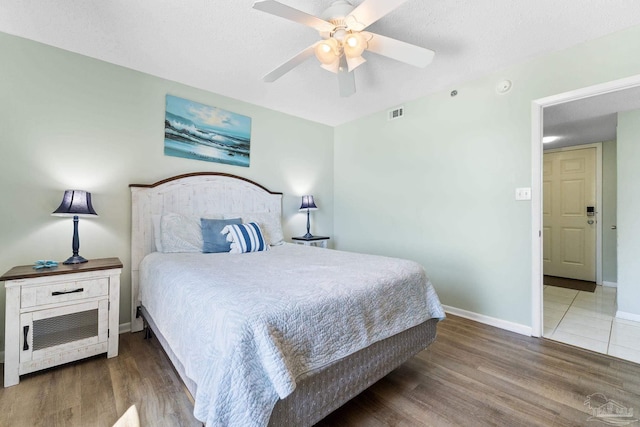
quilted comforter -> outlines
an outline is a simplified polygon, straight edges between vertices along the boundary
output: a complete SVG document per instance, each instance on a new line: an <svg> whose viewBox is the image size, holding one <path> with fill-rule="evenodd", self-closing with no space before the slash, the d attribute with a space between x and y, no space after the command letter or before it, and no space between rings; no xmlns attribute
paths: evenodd
<svg viewBox="0 0 640 427"><path fill-rule="evenodd" d="M266 426L275 403L295 390L298 376L329 364L374 343L432 318L444 318L444 313L435 292L422 267L412 261L287 244L263 252L243 254L151 253L140 265L140 299L175 354L184 366L186 375L197 384L194 415L208 426Z"/></svg>

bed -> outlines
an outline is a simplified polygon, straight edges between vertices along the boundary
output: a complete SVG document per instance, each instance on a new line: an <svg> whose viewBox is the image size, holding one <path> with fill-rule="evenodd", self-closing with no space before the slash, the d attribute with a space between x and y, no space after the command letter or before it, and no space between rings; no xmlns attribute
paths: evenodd
<svg viewBox="0 0 640 427"><path fill-rule="evenodd" d="M445 316L436 294L422 267L410 261L284 243L280 226L282 195L249 180L228 174L200 173L173 177L150 185L132 184L132 332L148 326L160 343L195 400L193 415L208 426L311 426L429 345L435 339L437 322ZM165 240L169 218L234 218L238 216L245 222L258 222L269 245L267 251L237 254L169 251Z"/></svg>

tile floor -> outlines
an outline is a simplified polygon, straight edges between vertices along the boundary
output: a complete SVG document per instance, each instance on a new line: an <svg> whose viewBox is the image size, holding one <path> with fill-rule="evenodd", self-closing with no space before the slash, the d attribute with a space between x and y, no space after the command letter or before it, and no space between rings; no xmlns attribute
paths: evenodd
<svg viewBox="0 0 640 427"><path fill-rule="evenodd" d="M544 286L544 328L543 337L628 360L640 363L640 323L616 318L616 288L597 286L594 293L549 286Z"/></svg>

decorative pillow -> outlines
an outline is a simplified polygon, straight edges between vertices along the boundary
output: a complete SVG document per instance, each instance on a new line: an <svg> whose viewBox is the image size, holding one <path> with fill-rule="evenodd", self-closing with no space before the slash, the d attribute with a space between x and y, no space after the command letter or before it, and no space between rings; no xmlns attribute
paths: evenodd
<svg viewBox="0 0 640 427"><path fill-rule="evenodd" d="M227 235L227 241L231 242L230 249L230 253L242 253L251 252L266 251L270 248L263 235L259 225L254 222L246 224L234 224L228 225L223 228L221 233Z"/></svg>
<svg viewBox="0 0 640 427"><path fill-rule="evenodd" d="M259 225L268 244L272 246L280 245L284 243L284 237L282 229L281 216L275 213L265 212L263 213L247 213L225 214L225 218L230 218L241 217L244 223L256 222Z"/></svg>
<svg viewBox="0 0 640 427"><path fill-rule="evenodd" d="M203 247L202 232L199 218L193 217L188 217L180 214L170 213L162 216L160 223L162 252L166 253L183 252L201 252Z"/></svg>
<svg viewBox="0 0 640 427"><path fill-rule="evenodd" d="M228 252L231 250L230 243L226 240L226 236L221 233L222 229L227 225L234 224L242 224L242 218L224 219L211 219L201 218L201 226L203 241L203 246L202 253L213 253Z"/></svg>

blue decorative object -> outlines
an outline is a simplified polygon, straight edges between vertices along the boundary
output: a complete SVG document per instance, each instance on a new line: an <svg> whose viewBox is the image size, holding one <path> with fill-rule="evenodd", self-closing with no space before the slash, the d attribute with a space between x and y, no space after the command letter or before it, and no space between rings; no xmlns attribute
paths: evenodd
<svg viewBox="0 0 640 427"><path fill-rule="evenodd" d="M224 227L222 231L223 234L228 234L227 238L231 243L231 253L241 253L265 251L269 250L269 246L266 242L258 224L254 222L244 224L231 224Z"/></svg>
<svg viewBox="0 0 640 427"><path fill-rule="evenodd" d="M225 235L221 234L222 229L229 224L242 224L242 218L226 219L209 219L201 218L201 225L203 240L203 253L213 253L230 252L230 242L227 241Z"/></svg>
<svg viewBox="0 0 640 427"><path fill-rule="evenodd" d="M34 265L33 268L37 270L39 269L46 268L53 268L58 266L58 262L51 260L37 260Z"/></svg>

